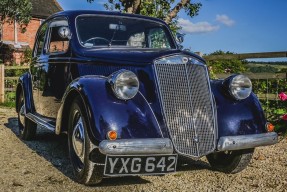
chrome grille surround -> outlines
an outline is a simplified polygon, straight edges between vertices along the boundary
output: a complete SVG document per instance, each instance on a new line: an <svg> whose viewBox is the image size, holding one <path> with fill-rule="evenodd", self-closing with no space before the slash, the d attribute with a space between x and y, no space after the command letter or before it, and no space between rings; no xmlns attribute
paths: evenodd
<svg viewBox="0 0 287 192"><path fill-rule="evenodd" d="M208 74L206 66L204 64L193 58L181 55L177 55L154 61L154 67L157 80L159 93L167 127L176 152L182 155L197 158L208 154L214 151L216 147L217 131L217 126L216 119L213 96L212 96ZM181 64L177 62L181 60ZM169 61L176 61L177 63ZM170 60L171 57L175 57Z"/></svg>

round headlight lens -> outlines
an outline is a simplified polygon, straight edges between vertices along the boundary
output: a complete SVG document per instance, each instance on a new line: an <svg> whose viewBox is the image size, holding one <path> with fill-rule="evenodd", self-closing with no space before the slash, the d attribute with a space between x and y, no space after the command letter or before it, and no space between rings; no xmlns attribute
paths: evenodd
<svg viewBox="0 0 287 192"><path fill-rule="evenodd" d="M252 91L252 85L251 80L247 77L243 75L237 75L232 78L229 86L230 90L231 93L234 98L238 100L246 99L251 93Z"/></svg>
<svg viewBox="0 0 287 192"><path fill-rule="evenodd" d="M117 98L124 100L127 100L133 98L137 93L139 89L139 82L137 77L133 72L126 70L120 70L111 75L109 81L112 87L112 89Z"/></svg>

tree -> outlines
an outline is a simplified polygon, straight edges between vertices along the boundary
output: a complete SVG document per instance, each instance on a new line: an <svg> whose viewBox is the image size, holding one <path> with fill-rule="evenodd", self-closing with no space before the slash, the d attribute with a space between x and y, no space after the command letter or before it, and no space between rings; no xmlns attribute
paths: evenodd
<svg viewBox="0 0 287 192"><path fill-rule="evenodd" d="M25 29L31 18L32 2L31 4L30 0L1 0L0 3L0 30L2 33L2 27L5 21L6 22L10 22L10 23L15 21L20 24L20 26L22 30L22 32L25 32Z"/></svg>
<svg viewBox="0 0 287 192"><path fill-rule="evenodd" d="M199 10L201 6L201 3L191 3L191 0L178 0L180 1L172 0L107 0L109 1L103 5L108 10L117 10L128 13L138 14L150 16L158 18L164 20L168 24L169 24L173 31L175 31L180 28L177 24L178 13L183 9L187 15L191 17L197 15ZM86 0L91 3L95 0Z"/></svg>

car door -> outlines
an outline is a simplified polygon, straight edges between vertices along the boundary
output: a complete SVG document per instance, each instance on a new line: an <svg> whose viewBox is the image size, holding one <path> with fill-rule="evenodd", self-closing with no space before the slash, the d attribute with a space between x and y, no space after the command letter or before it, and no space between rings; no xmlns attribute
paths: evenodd
<svg viewBox="0 0 287 192"><path fill-rule="evenodd" d="M70 82L69 63L70 58L69 47L69 35L70 33L67 20L62 18L58 18L53 20L49 23L47 31L45 35L45 43L41 55L37 57L37 78L38 82L37 85L38 97L37 108L37 113L44 117L51 119L51 123L53 124L53 119L55 119L59 108L62 97L65 91L66 87Z"/></svg>

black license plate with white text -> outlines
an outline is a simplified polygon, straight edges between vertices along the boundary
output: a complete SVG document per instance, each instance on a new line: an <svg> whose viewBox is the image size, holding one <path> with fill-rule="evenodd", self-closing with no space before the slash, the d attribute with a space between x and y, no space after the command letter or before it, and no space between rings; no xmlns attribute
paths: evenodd
<svg viewBox="0 0 287 192"><path fill-rule="evenodd" d="M147 156L139 155L135 156L125 155L107 155L106 158L105 168L104 175L108 176L127 175L145 175L162 174L174 172L176 171L177 157L177 155L157 155Z"/></svg>

